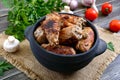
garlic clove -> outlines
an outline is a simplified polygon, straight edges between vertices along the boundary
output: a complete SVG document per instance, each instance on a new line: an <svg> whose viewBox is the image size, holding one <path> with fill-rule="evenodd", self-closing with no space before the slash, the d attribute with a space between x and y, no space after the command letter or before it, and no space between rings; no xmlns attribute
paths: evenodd
<svg viewBox="0 0 120 80"><path fill-rule="evenodd" d="M95 9L96 12L98 13L99 12L96 6L97 5L92 5L92 8Z"/></svg>
<svg viewBox="0 0 120 80"><path fill-rule="evenodd" d="M78 8L78 0L61 0L68 5L69 5L71 10L74 10Z"/></svg>
<svg viewBox="0 0 120 80"><path fill-rule="evenodd" d="M68 5L70 4L71 0L61 0Z"/></svg>
<svg viewBox="0 0 120 80"><path fill-rule="evenodd" d="M70 4L69 5L71 10L74 10L78 8L78 1L76 0L71 0Z"/></svg>
<svg viewBox="0 0 120 80"><path fill-rule="evenodd" d="M91 8L96 9L94 10L98 13L99 12L97 8L95 2L96 4L96 0L81 0L80 3L85 6L89 7L93 7Z"/></svg>
<svg viewBox="0 0 120 80"><path fill-rule="evenodd" d="M94 10L98 13L99 12L97 8L95 2L96 4L96 0L94 0L94 1L91 7L94 9L96 9Z"/></svg>
<svg viewBox="0 0 120 80"><path fill-rule="evenodd" d="M80 3L84 6L90 7L94 2L94 0L80 0Z"/></svg>

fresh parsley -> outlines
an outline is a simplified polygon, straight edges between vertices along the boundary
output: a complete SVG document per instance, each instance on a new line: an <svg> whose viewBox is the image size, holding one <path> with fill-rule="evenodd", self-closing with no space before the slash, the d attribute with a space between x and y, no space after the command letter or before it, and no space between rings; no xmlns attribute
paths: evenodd
<svg viewBox="0 0 120 80"><path fill-rule="evenodd" d="M0 75L1 77L4 73L6 71L10 69L14 68L11 64L6 61L0 61Z"/></svg>
<svg viewBox="0 0 120 80"><path fill-rule="evenodd" d="M11 0L11 5L12 5L9 12L8 13L8 17L9 25L5 32L6 34L11 35L12 35L21 41L24 39L24 30L25 30L27 26L34 24L37 20L43 16L45 16L45 15L54 11L55 11L59 12L66 4L61 1L63 0Z"/></svg>
<svg viewBox="0 0 120 80"><path fill-rule="evenodd" d="M112 42L108 42L110 43L107 43L107 49L110 49L108 50L114 51L114 46Z"/></svg>

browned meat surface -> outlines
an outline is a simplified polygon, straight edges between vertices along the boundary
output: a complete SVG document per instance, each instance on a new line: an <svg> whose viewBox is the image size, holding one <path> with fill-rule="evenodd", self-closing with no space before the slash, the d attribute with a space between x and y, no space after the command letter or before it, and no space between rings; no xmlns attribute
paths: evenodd
<svg viewBox="0 0 120 80"><path fill-rule="evenodd" d="M76 49L80 50L82 52L88 51L92 46L94 42L94 34L93 30L89 27L85 27L83 30L83 34L86 34L86 38L84 38L78 41L77 46L76 44Z"/></svg>
<svg viewBox="0 0 120 80"><path fill-rule="evenodd" d="M47 41L44 31L41 27L38 27L34 33L35 38L37 41L38 42L41 44L44 43L48 42Z"/></svg>
<svg viewBox="0 0 120 80"><path fill-rule="evenodd" d="M45 31L46 37L50 45L55 46L59 44L59 37L60 25L60 21L59 23L60 19L60 18L58 14L56 13L52 13L54 14L49 14L46 16L46 20L44 22L43 20L42 26L41 26L44 31Z"/></svg>
<svg viewBox="0 0 120 80"><path fill-rule="evenodd" d="M63 29L65 27L72 26L74 23L74 25L78 25L80 27L84 27L85 25L86 20L85 20L81 17L70 15L65 14L61 14L61 18L63 25Z"/></svg>
<svg viewBox="0 0 120 80"><path fill-rule="evenodd" d="M66 14L62 14L60 15L62 20L65 21L66 20L71 23L74 24L76 23L75 19L79 18L79 17L71 15Z"/></svg>
<svg viewBox="0 0 120 80"><path fill-rule="evenodd" d="M45 49L49 51L53 52L57 54L69 55L73 55L76 54L75 50L71 47L66 46L58 45L54 47L50 45L46 44L42 44L41 46Z"/></svg>
<svg viewBox="0 0 120 80"><path fill-rule="evenodd" d="M55 53L67 55L70 54L76 54L75 50L78 50L82 52L88 51L92 46L94 41L94 34L93 30L89 27L85 27L88 25L86 23L87 21L81 17L67 14L59 14L54 12L54 13L49 14L45 17L47 18L42 22L41 21L41 25L35 30L34 35L37 41L38 42L39 42L41 46L47 50Z"/></svg>
<svg viewBox="0 0 120 80"><path fill-rule="evenodd" d="M67 44L65 43L69 44L72 44L81 39L82 37L82 28L76 25L73 25L62 29L60 32L59 41L60 39L60 44Z"/></svg>

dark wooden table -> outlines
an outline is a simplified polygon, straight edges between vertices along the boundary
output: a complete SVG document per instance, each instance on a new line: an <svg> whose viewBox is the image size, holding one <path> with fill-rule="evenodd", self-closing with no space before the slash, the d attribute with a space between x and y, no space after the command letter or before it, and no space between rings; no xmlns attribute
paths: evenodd
<svg viewBox="0 0 120 80"><path fill-rule="evenodd" d="M99 15L99 19L98 17L95 21L92 22L102 27L107 28L109 27L109 22L113 19L119 19L120 21L120 0L97 0L96 3L98 9L100 10L101 6L102 3L108 1L113 5L113 12L109 15L107 16ZM120 80L120 54L107 68L104 72L102 76L101 74L101 79L99 80ZM7 71L6 71L4 76L0 76L0 80L30 80L25 74L15 68L14 69ZM2 6L0 2L0 32L4 31L7 27L8 24L7 19L7 15L6 17L8 10L6 9L4 9L4 11ZM78 10L76 14L83 16L84 11L83 6L82 8L80 8L79 12ZM1 58L0 56L0 60L3 60L2 56Z"/></svg>

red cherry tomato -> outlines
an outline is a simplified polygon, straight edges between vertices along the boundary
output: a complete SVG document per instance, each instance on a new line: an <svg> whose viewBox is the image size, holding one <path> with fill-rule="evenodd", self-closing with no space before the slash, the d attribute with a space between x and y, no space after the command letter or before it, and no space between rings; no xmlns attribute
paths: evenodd
<svg viewBox="0 0 120 80"><path fill-rule="evenodd" d="M107 15L111 13L112 11L112 4L108 3L110 2L106 2L102 4L101 8L102 14Z"/></svg>
<svg viewBox="0 0 120 80"><path fill-rule="evenodd" d="M92 8L90 8L86 10L85 14L85 18L91 21L95 20L98 16L98 13Z"/></svg>
<svg viewBox="0 0 120 80"><path fill-rule="evenodd" d="M120 29L120 20L112 20L109 25L110 30L114 32L118 32Z"/></svg>

